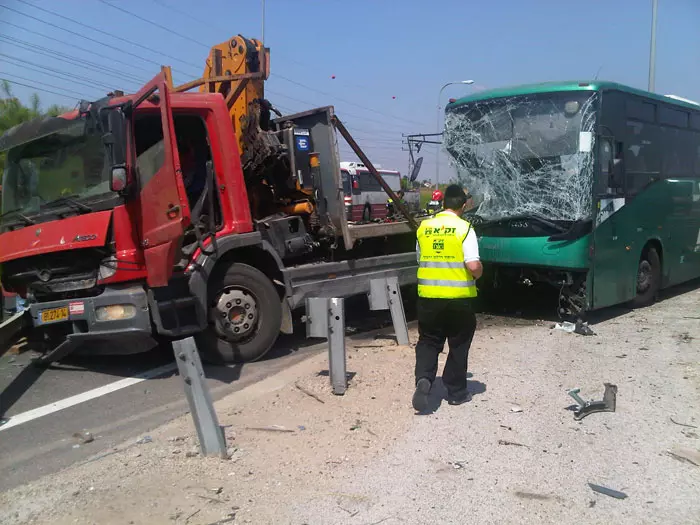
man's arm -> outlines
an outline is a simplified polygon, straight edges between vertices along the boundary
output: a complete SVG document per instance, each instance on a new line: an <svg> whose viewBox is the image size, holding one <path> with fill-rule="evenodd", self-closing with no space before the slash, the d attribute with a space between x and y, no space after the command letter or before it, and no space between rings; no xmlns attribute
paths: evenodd
<svg viewBox="0 0 700 525"><path fill-rule="evenodd" d="M477 279L481 277L483 273L483 267L480 261L477 236L473 229L470 229L463 243L463 251L465 266L475 279Z"/></svg>

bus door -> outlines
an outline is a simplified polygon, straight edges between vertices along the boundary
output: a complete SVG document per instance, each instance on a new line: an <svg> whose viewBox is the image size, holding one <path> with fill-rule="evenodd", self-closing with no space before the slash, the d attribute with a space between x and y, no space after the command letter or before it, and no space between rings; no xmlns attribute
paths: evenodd
<svg viewBox="0 0 700 525"><path fill-rule="evenodd" d="M625 181L624 172L624 165L620 162L621 158L620 146L610 137L599 137L599 156L600 178L595 185L596 197L596 212L593 239L592 261L593 283L592 306L598 308L621 303L634 297L636 278L636 264L630 273L625 262L625 248L627 240L620 226L620 213L626 202L624 190Z"/></svg>

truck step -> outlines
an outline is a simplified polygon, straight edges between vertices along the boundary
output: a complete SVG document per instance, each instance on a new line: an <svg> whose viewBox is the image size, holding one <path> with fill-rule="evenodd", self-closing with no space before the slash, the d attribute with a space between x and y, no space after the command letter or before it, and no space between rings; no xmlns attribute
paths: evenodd
<svg viewBox="0 0 700 525"><path fill-rule="evenodd" d="M206 314L197 298L190 295L172 295L172 289L163 291L152 289L148 293L153 320L159 334L171 337L181 337L195 334L201 331L206 327L207 319Z"/></svg>

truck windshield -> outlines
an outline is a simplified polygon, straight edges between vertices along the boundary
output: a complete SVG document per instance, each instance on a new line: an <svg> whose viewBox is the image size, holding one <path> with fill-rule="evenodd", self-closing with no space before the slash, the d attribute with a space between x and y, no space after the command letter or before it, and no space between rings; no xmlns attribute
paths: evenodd
<svg viewBox="0 0 700 525"><path fill-rule="evenodd" d="M530 214L538 214L553 220L577 220L589 217L591 213L591 193L593 178L593 153L596 95L588 91L525 95L471 102L447 110L443 141L456 166L459 180L472 194L478 207L477 212L484 219L493 220Z"/></svg>
<svg viewBox="0 0 700 525"><path fill-rule="evenodd" d="M14 211L26 215L38 215L48 203L65 202L78 202L88 198L109 193L109 171L105 161L104 147L100 135L97 131L86 134L85 120L79 119L54 132L15 146L8 151L3 177L2 206L3 214L11 216Z"/></svg>

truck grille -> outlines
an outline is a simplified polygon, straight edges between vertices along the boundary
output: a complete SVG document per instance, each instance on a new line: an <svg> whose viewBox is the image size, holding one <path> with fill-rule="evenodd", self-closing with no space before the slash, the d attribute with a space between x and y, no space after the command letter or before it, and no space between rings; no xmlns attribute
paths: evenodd
<svg viewBox="0 0 700 525"><path fill-rule="evenodd" d="M20 289L25 288L38 299L48 300L66 297L91 295L98 292L97 283L100 262L105 256L104 249L91 249L93 248L38 255L34 257L18 259L4 263L3 268L3 282L9 289Z"/></svg>

